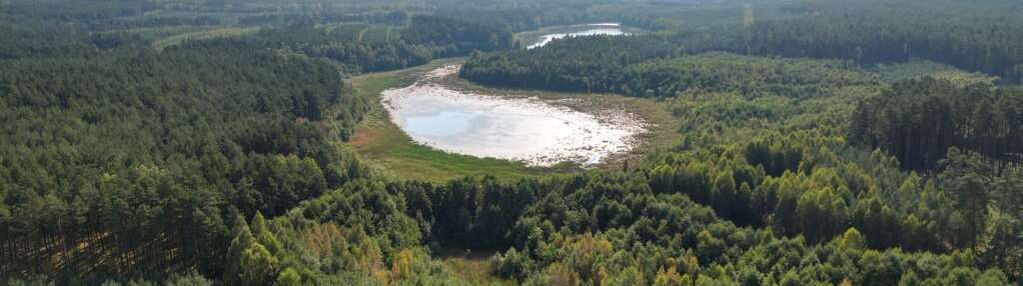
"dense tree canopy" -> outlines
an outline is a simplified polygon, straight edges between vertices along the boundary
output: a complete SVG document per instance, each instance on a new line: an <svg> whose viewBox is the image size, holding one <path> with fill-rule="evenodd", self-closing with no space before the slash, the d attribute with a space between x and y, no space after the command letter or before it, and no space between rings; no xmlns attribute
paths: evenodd
<svg viewBox="0 0 1023 286"><path fill-rule="evenodd" d="M1020 80L1020 4L1010 1L714 1L527 0L381 1L359 0L304 2L269 0L238 1L10 0L0 6L0 108L0 285L470 285L443 262L449 249L484 252L490 276L525 285L1008 285L1023 280L1023 146L1023 91L1006 85ZM672 113L678 141L649 150L646 158L620 166L524 178L473 177L441 182L416 181L376 171L346 144L372 103L343 83L347 76L419 66L437 58L468 56L460 76L483 84L646 97ZM581 37L557 40L542 48L523 50L512 33L548 26L613 21L649 30L641 35Z"/></svg>
<svg viewBox="0 0 1023 286"><path fill-rule="evenodd" d="M345 156L329 144L330 137L321 134L315 122L360 117L364 104L341 94L340 77L329 65L309 59L242 50L193 49L160 52L138 51L125 56L7 61L3 63L4 106L0 187L6 191L5 202L15 220L5 222L3 234L20 249L13 256L31 255L37 257L56 255L61 260L79 259L73 265L110 268L113 273L126 271L143 260L166 264L212 261L209 256L224 232L223 218L229 205L249 215L257 211L278 215L302 200L315 197L347 180L350 174L341 171L350 168ZM129 255L137 248L151 244L151 252L119 258L109 265L97 264L89 256L108 251L113 255ZM337 115L326 113L328 105L346 104ZM168 233L195 233L193 237L162 238ZM87 242L82 255L66 248ZM42 270L48 265L19 265ZM181 247L175 256L162 252ZM45 252L27 252L45 246Z"/></svg>
<svg viewBox="0 0 1023 286"><path fill-rule="evenodd" d="M499 55L476 55L467 64L463 77L490 84L508 86L528 86L587 91L591 85L598 91L622 91L603 85L619 81L631 81L624 72L629 65L670 56L711 51L726 51L741 54L798 58L822 58L847 60L862 65L899 63L919 58L946 63L965 70L982 72L1001 77L1004 82L1020 83L1023 52L1019 50L1023 23L1015 16L1023 11L1023 6L995 1L981 1L975 4L963 4L956 1L940 1L940 6L928 1L901 1L895 4L884 1L815 1L785 6L781 9L764 8L765 15L761 16L755 9L747 7L746 18L710 26L689 24L669 27L656 33L632 37L580 38L557 42L542 50L525 50ZM633 91L626 94L642 96L644 91ZM734 15L743 15L743 10L735 9Z"/></svg>
<svg viewBox="0 0 1023 286"><path fill-rule="evenodd" d="M352 154L337 147L333 140L346 140L366 109L365 99L355 97L342 86L343 75L421 64L434 57L457 55L461 50L510 48L510 42L491 42L489 37L511 37L505 30L433 31L444 39L416 38L417 43L402 37L363 40L365 24L356 29L303 27L268 28L243 38L213 38L154 50L142 36L101 32L83 35L59 28L82 28L101 20L136 15L131 8L112 1L99 7L85 6L66 12L51 11L68 7L55 2L52 7L22 2L4 14L16 20L50 12L68 16L34 19L10 33L16 41L5 41L4 59L0 64L0 117L4 123L0 143L0 221L4 273L43 273L60 269L82 278L150 272L156 269L197 269L210 276L225 272L225 250L230 242L233 216L281 215L302 201L316 197L366 173ZM275 248L263 242L264 248L245 246L239 255L248 259L244 268L281 270L263 265L274 260ZM435 29L465 29L458 25L415 28L421 33ZM267 280L273 277L248 276L246 281Z"/></svg>
<svg viewBox="0 0 1023 286"><path fill-rule="evenodd" d="M853 118L850 137L872 147L882 148L896 156L904 167L916 169L934 169L950 147L958 147L976 151L994 159L1017 165L1023 161L1023 116L1023 94L1015 90L998 88L984 83L977 83L966 85L932 78L896 83L890 90L859 105Z"/></svg>

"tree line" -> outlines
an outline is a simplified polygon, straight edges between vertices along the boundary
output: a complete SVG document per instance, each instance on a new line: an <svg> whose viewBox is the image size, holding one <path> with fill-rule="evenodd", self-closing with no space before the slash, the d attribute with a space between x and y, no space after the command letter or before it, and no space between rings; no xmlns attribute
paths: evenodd
<svg viewBox="0 0 1023 286"><path fill-rule="evenodd" d="M767 94L795 97L817 96L828 93L821 89L831 86L864 85L876 82L876 78L852 67L850 63L841 61L808 61L739 56L732 54L714 52L695 55L685 55L660 42L635 42L623 36L578 38L564 43L557 42L536 51L507 54L474 54L460 71L460 76L485 84L569 91L618 93L631 96L657 98L673 97L686 90L723 91L735 91L745 96L756 97ZM594 46L606 46L607 50L579 53L579 49L590 49ZM625 47L610 43L629 42Z"/></svg>
<svg viewBox="0 0 1023 286"><path fill-rule="evenodd" d="M311 23L275 28L264 28L254 35L238 38L225 38L185 43L194 46L217 46L259 48L270 48L298 53L311 57L328 59L344 73L349 75L398 69L423 64L430 60L438 58L468 55L471 51L497 51L510 49L514 45L511 32L501 27L486 24L432 16L419 15L411 17L409 24L401 28L385 28L385 33L394 33L381 39L366 34L380 31L375 26L363 24L328 27L317 27Z"/></svg>

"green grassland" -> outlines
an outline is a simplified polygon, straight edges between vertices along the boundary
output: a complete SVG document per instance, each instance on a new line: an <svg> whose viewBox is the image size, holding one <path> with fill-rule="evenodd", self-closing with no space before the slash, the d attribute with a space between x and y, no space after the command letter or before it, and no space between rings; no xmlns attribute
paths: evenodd
<svg viewBox="0 0 1023 286"><path fill-rule="evenodd" d="M362 30L359 34L359 42L368 43L385 43L397 39L400 35L399 31L400 29L396 27L388 26L375 25Z"/></svg>
<svg viewBox="0 0 1023 286"><path fill-rule="evenodd" d="M501 278L500 276L494 275L491 257L495 254L490 252L476 252L459 249L443 250L438 256L442 262L446 271L454 276L473 285L489 285L494 286L517 285L513 280Z"/></svg>
<svg viewBox="0 0 1023 286"><path fill-rule="evenodd" d="M971 73L946 64L924 60L914 60L909 62L884 65L879 65L868 70L876 72L883 79L887 82L892 83L928 76L950 81L962 85L984 82L991 83L997 81L997 77L992 76L979 73Z"/></svg>
<svg viewBox="0 0 1023 286"><path fill-rule="evenodd" d="M217 28L183 33L177 34L156 40L152 44L153 47L159 50L172 46L177 45L189 40L197 40L217 38L228 37L237 37L258 31L258 27L241 28L235 27L228 27L226 28Z"/></svg>

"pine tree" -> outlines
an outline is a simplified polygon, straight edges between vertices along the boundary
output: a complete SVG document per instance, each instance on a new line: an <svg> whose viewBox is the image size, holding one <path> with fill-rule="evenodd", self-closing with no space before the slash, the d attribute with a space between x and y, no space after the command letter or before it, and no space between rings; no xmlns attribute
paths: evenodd
<svg viewBox="0 0 1023 286"><path fill-rule="evenodd" d="M956 204L956 209L961 211L967 225L970 237L968 243L971 248L978 245L980 236L983 230L988 212L988 207L991 197L990 191L992 187L992 169L979 154L968 151L964 152L954 147L949 149L947 158L941 162L945 169L939 176L946 191L950 193Z"/></svg>
<svg viewBox="0 0 1023 286"><path fill-rule="evenodd" d="M247 249L243 252L240 263L242 270L240 279L241 285L251 285L255 286L268 285L276 274L277 268L279 263L277 258L272 255L264 246L258 243L254 243Z"/></svg>
<svg viewBox="0 0 1023 286"><path fill-rule="evenodd" d="M276 237L268 228L267 223L263 215L259 212L257 212L252 221L252 232L253 232L257 242L265 246L270 253L277 255L281 253L283 246Z"/></svg>
<svg viewBox="0 0 1023 286"><path fill-rule="evenodd" d="M302 285L302 280L300 274L294 269L290 267L285 269L278 275L276 280L273 285L276 286L298 286Z"/></svg>
<svg viewBox="0 0 1023 286"><path fill-rule="evenodd" d="M234 235L228 250L225 265L224 282L228 285L241 285L241 278L244 270L241 263L244 252L254 244L255 240L248 225L239 214L236 218L232 231Z"/></svg>

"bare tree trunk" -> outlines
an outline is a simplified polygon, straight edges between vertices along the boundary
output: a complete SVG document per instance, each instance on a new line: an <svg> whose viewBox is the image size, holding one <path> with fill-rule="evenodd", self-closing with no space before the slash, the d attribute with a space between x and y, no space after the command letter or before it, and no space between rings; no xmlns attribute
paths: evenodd
<svg viewBox="0 0 1023 286"><path fill-rule="evenodd" d="M0 264L0 273L8 273L13 271L8 269L12 263L12 253L9 252L9 245L10 241L8 239L4 239L3 244L0 248L0 257L6 258Z"/></svg>
<svg viewBox="0 0 1023 286"><path fill-rule="evenodd" d="M69 254L68 249L66 242L65 236L62 225L62 221L59 215L57 220L58 240L59 238L62 254L62 266L65 267L69 264L71 259Z"/></svg>
<svg viewBox="0 0 1023 286"><path fill-rule="evenodd" d="M48 234L44 234L42 241L44 245L43 249L39 253L40 260L43 265L47 265L47 261L50 261L51 256L54 242L53 241L53 236ZM45 269L42 271L46 271Z"/></svg>

